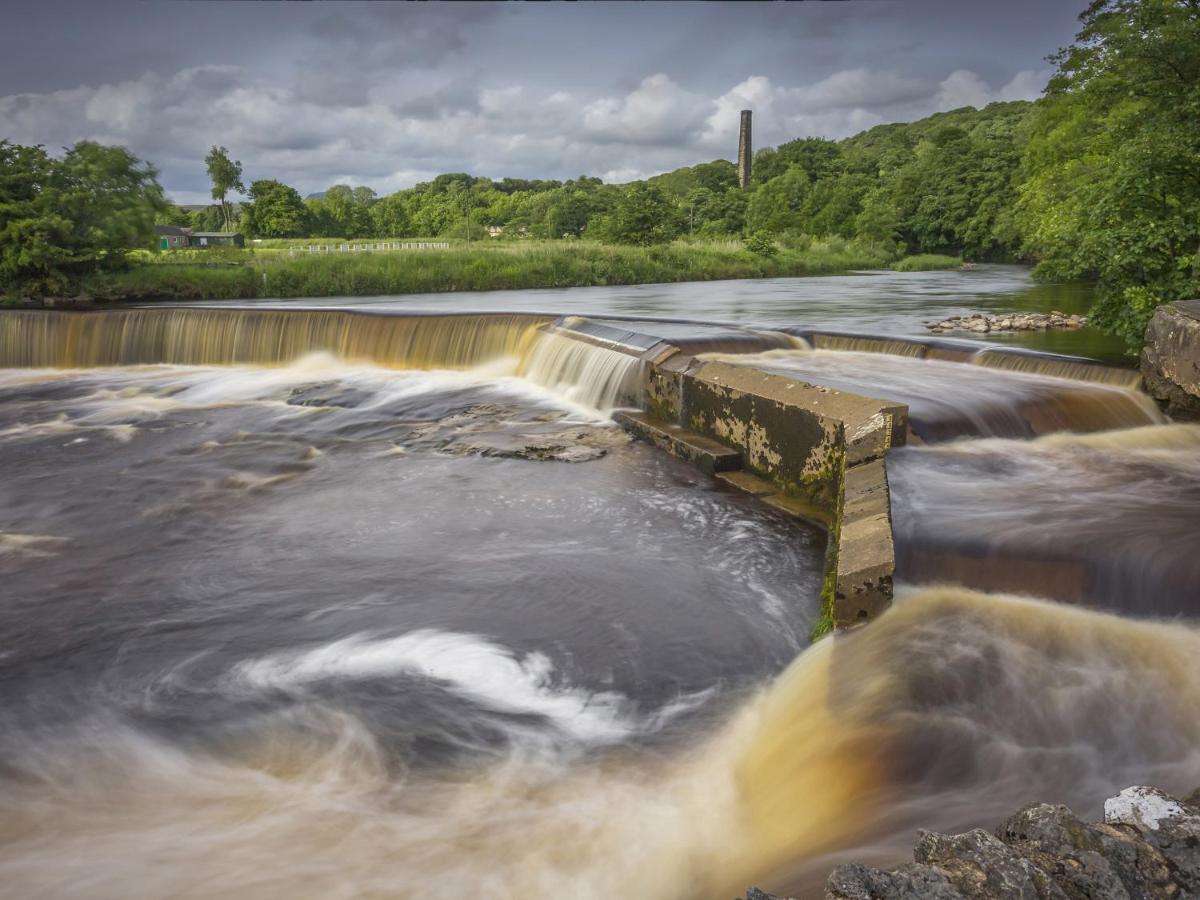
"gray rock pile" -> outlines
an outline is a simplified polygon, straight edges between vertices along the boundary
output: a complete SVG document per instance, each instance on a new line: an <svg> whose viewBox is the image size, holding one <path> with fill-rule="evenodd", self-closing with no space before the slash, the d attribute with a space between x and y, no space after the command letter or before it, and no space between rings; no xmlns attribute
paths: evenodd
<svg viewBox="0 0 1200 900"><path fill-rule="evenodd" d="M914 851L914 862L888 872L857 864L839 865L828 877L825 900L1161 900L1200 898L1200 789L1181 801L1151 787L1131 787L1105 802L1104 822L1089 824L1080 820L1065 805L1039 804L1026 807L1002 824L994 834L981 829L954 836L922 831ZM780 900L752 888L747 900Z"/></svg>
<svg viewBox="0 0 1200 900"><path fill-rule="evenodd" d="M967 316L952 316L940 321L928 322L925 327L935 334L951 331L964 331L978 333L986 333L994 331L1022 331L1060 329L1077 329L1088 325L1088 317L1079 315L1069 315L1056 311L1048 313L1019 313L998 315L978 313Z"/></svg>

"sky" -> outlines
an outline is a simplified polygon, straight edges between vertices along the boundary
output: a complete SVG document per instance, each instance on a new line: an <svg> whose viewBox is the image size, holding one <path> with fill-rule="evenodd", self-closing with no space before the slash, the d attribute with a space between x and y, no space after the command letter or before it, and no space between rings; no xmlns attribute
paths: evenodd
<svg viewBox="0 0 1200 900"><path fill-rule="evenodd" d="M780 3L588 3L130 2L126 0L8 0L0 47L0 138L57 149L83 139L124 145L159 168L161 182L177 203L204 203L210 198L203 156L216 143L244 164L244 181L274 177L308 194L338 183L370 186L383 195L446 172L465 171L488 177L567 178L588 174L618 183L709 160L735 158L739 110L753 108L755 148L805 136L844 137L881 123L913 120L944 109L1039 96L1052 70L1045 57L1073 39L1084 0L856 0Z"/></svg>

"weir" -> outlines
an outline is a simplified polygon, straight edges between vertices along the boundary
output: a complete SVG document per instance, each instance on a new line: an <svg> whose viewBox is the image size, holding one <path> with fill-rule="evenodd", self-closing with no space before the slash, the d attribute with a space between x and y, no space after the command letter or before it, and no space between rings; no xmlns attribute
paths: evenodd
<svg viewBox="0 0 1200 900"><path fill-rule="evenodd" d="M1162 421L1128 391L1138 374L1075 359L938 339L893 339L818 331L765 332L731 326L513 314L398 315L336 310L161 307L90 312L6 311L0 314L0 367L84 367L159 364L280 366L312 353L326 353L350 361L406 369L469 369L484 366L489 373L519 376L587 406L610 412L628 429L777 508L823 525L829 532L820 631L870 620L890 605L896 566L886 455L913 437L925 442L964 434L1026 437L1067 427L1083 431ZM831 377L831 367L814 368L831 349L842 366L867 353L905 365L947 365L950 361L1093 383L1033 394L974 430L937 422L920 391L907 390L888 366L860 365L868 377ZM873 384L887 384L894 399L872 398Z"/></svg>
<svg viewBox="0 0 1200 900"><path fill-rule="evenodd" d="M891 338L842 332L786 328L782 330L805 341L815 349L866 352L956 362L1058 378L1101 383L1130 390L1139 390L1142 386L1142 375L1135 369L1124 369L1081 357L1071 357L1011 347L980 347L977 342L942 338Z"/></svg>

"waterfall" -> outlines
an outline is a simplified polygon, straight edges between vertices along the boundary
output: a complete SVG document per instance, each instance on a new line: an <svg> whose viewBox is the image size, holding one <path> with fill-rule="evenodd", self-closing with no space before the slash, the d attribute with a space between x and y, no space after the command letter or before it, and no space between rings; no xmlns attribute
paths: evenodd
<svg viewBox="0 0 1200 900"><path fill-rule="evenodd" d="M1142 383L1140 371L1133 369L1123 369L1096 363L1089 360L996 348L984 348L970 357L971 364L997 369L1082 381L1101 383L1132 390L1140 389Z"/></svg>
<svg viewBox="0 0 1200 900"><path fill-rule="evenodd" d="M341 310L299 310L161 308L105 311L95 313L11 311L0 314L0 367L87 367L147 364L217 365L275 365L288 363L308 354L324 352L348 360L395 368L465 368L506 356L520 356L533 337L535 326L552 320L548 317L509 314L405 316L368 314Z"/></svg>
<svg viewBox="0 0 1200 900"><path fill-rule="evenodd" d="M563 395L567 400L604 411L638 402L643 365L637 357L547 330L551 317L519 314L382 315L340 310L209 309L180 307L79 313L72 312L8 311L0 314L0 367L47 367L70 368L155 364L204 365L283 365L314 353L327 353L349 362L407 369L468 369L486 365L494 375L518 375Z"/></svg>

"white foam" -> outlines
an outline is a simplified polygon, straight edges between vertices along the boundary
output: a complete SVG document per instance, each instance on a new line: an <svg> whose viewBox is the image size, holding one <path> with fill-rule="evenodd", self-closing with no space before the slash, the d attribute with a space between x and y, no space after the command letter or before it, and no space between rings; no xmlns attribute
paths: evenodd
<svg viewBox="0 0 1200 900"><path fill-rule="evenodd" d="M276 655L242 663L234 671L235 680L256 688L293 689L328 680L378 678L401 674L419 675L438 681L450 691L496 711L543 716L568 735L587 743L605 743L619 740L639 729L626 697L616 692L594 692L562 682L555 684L553 663L546 655L534 652L520 657L508 649L477 635L422 629L396 637L376 638L360 634L306 651ZM672 705L672 715L688 707Z"/></svg>

